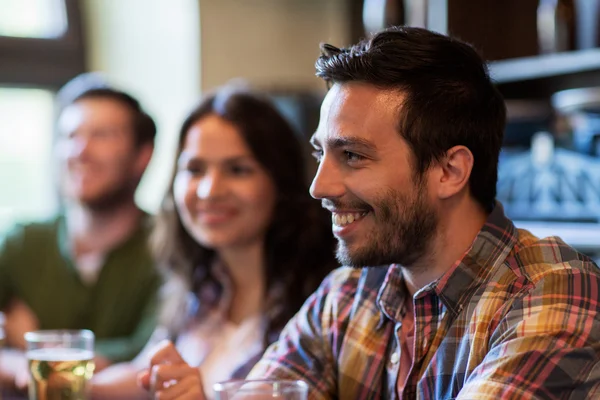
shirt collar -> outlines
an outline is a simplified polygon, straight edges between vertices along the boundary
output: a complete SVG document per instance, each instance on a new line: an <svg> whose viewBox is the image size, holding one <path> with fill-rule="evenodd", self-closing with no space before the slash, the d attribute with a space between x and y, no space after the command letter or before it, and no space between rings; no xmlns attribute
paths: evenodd
<svg viewBox="0 0 600 400"><path fill-rule="evenodd" d="M477 288L488 281L491 271L504 262L518 240L518 232L514 225L505 215L502 205L498 202L488 217L484 225L475 238L471 246L465 253L463 257L455 262L452 267L437 280L424 287L415 293L414 298L424 296L428 293L435 292L451 313L457 315L468 302ZM400 266L393 263L388 269L386 277L379 291L377 302L382 313L392 320L400 321L404 313L405 298L408 294Z"/></svg>
<svg viewBox="0 0 600 400"><path fill-rule="evenodd" d="M71 261L69 264L70 268L75 268L72 262L74 260L72 247L73 245L68 229L66 218L65 214L61 214L56 217L55 223L57 233L56 237L57 243L60 253L65 260ZM152 228L152 217L148 214L143 212L138 221L138 225L127 239L110 250L105 253L105 257L120 249L125 248L141 241L147 242L149 234Z"/></svg>

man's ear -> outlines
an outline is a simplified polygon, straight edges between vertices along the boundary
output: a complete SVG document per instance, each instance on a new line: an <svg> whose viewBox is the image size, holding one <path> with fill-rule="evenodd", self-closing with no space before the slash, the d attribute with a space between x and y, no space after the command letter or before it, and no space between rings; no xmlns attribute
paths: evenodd
<svg viewBox="0 0 600 400"><path fill-rule="evenodd" d="M446 199L453 196L462 190L468 184L471 173L473 167L474 159L473 155L467 147L461 145L452 147L447 151L445 156L439 163L440 172L437 193L439 199Z"/></svg>
<svg viewBox="0 0 600 400"><path fill-rule="evenodd" d="M137 152L135 163L135 167L136 171L140 177L143 175L151 160L153 154L154 146L151 144L142 144Z"/></svg>

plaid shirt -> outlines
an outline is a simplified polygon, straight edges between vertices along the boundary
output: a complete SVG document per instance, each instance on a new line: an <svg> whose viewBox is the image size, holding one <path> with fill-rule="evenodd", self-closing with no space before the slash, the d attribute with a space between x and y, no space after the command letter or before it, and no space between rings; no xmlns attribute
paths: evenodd
<svg viewBox="0 0 600 400"><path fill-rule="evenodd" d="M465 255L443 277L414 293L415 333L414 360L406 382L403 399L600 399L600 275L595 264L557 238L538 239L526 231L517 229L504 215L501 206L497 206ZM392 264L389 268L337 269L327 278L283 331L279 341L272 346L251 373L250 377L301 379L310 385L310 399L395 399L400 355L399 337L407 292L400 267Z"/></svg>

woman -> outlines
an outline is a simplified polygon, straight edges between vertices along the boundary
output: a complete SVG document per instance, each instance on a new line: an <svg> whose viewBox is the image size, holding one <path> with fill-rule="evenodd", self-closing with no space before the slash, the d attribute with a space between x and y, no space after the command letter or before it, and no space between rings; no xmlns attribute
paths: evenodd
<svg viewBox="0 0 600 400"><path fill-rule="evenodd" d="M162 324L174 342L189 371L200 371L203 387L210 389L213 383L235 377L244 377L251 367L329 271L336 267L330 221L325 211L309 196L301 147L290 126L268 101L253 93L225 87L205 99L185 120L180 133L177 166L157 222L154 245L158 259L165 271L166 281L163 290ZM149 365L150 345L132 363L112 367L95 376L92 382L93 398L147 398L145 393L136 387L135 374Z"/></svg>

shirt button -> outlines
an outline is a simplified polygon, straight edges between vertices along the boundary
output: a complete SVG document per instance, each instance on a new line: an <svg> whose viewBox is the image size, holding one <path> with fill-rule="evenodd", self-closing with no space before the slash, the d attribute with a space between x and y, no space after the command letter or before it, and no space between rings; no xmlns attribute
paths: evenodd
<svg viewBox="0 0 600 400"><path fill-rule="evenodd" d="M394 352L391 356L390 361L393 364L397 364L399 360L400 357L398 352Z"/></svg>

